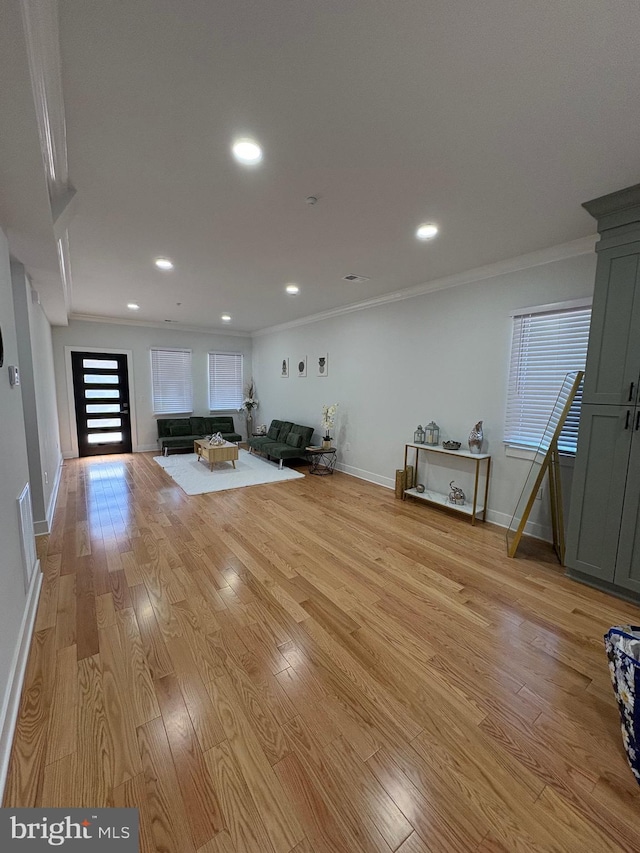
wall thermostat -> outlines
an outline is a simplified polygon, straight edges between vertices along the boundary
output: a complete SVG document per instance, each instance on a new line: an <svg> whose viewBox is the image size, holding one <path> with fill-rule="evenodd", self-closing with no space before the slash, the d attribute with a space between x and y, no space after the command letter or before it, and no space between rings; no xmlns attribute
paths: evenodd
<svg viewBox="0 0 640 853"><path fill-rule="evenodd" d="M11 365L8 366L9 374L9 379L11 387L19 386L20 384L19 370L17 366Z"/></svg>

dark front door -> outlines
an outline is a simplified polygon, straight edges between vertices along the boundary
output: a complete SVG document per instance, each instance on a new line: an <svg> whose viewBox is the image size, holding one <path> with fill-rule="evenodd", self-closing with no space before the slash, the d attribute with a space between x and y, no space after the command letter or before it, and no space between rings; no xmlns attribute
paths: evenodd
<svg viewBox="0 0 640 853"><path fill-rule="evenodd" d="M130 425L127 356L122 354L71 352L79 454L83 456L122 453L128 453L132 450Z"/></svg>

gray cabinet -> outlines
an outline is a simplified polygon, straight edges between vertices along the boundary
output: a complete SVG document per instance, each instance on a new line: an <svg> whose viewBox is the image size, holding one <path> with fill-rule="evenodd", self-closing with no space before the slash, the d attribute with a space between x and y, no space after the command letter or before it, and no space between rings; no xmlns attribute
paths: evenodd
<svg viewBox="0 0 640 853"><path fill-rule="evenodd" d="M636 403L638 376L640 369L640 243L633 243L604 251L599 254L583 395L583 400L588 403L612 405Z"/></svg>
<svg viewBox="0 0 640 853"><path fill-rule="evenodd" d="M624 507L622 518L614 582L627 589L640 594L640 428L640 406L636 411L636 415L626 485Z"/></svg>
<svg viewBox="0 0 640 853"><path fill-rule="evenodd" d="M624 428L629 410L619 406L606 406L582 404L578 451L574 472L567 540L566 564L582 572L604 581L613 582L624 502L631 440L631 432Z"/></svg>
<svg viewBox="0 0 640 853"><path fill-rule="evenodd" d="M585 204L586 209L598 220L600 240L596 248L598 259L580 426L567 533L566 563L569 575L623 594L640 594L640 219L640 189L639 185Z"/></svg>

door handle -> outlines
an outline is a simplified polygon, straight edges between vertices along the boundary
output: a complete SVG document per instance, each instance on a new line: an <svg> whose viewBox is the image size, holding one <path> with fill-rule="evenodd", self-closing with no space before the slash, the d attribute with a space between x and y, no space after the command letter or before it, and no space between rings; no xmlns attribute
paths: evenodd
<svg viewBox="0 0 640 853"><path fill-rule="evenodd" d="M625 430L628 430L629 428L630 414L630 410L627 410L626 415L625 426Z"/></svg>
<svg viewBox="0 0 640 853"><path fill-rule="evenodd" d="M640 426L640 409L638 409L636 417L635 427L635 431L639 431L638 430Z"/></svg>
<svg viewBox="0 0 640 853"><path fill-rule="evenodd" d="M633 400L633 394L635 386L635 383L632 381L630 384L628 402L632 402Z"/></svg>

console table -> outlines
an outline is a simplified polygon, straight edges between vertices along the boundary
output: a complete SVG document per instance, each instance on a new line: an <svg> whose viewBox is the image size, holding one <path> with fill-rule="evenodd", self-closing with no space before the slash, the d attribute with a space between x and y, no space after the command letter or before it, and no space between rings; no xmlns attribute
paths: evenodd
<svg viewBox="0 0 640 853"><path fill-rule="evenodd" d="M403 495L403 501L408 496L470 516L472 526L478 517L482 517L483 522L486 518L491 460L491 455L482 453L476 454L461 450L447 450L440 446L428 445L413 443L407 443L405 447L404 460L404 468L406 469L408 460L409 448L415 449L415 460L414 469L417 475L418 462L421 451L427 454L427 462L430 453L445 456L453 456L469 461L469 465L475 462L473 500L460 506L449 501L448 494L442 493L427 489L421 493L414 488L406 489ZM479 488L481 467L484 463L484 495L479 495Z"/></svg>

